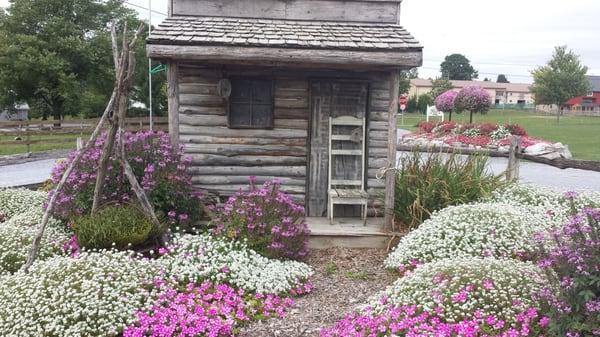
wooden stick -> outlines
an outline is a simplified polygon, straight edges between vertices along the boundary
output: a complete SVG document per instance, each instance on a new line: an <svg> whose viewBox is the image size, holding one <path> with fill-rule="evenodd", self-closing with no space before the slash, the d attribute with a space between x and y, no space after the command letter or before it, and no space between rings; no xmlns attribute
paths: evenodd
<svg viewBox="0 0 600 337"><path fill-rule="evenodd" d="M396 167L397 137L397 120L399 92L399 70L395 70L390 73L389 82L390 101L388 111L388 132L387 139L388 143L387 154L387 159L389 168L386 172L385 205L384 221L386 230L392 230L394 223L395 184L396 174L395 170L392 169Z"/></svg>
<svg viewBox="0 0 600 337"><path fill-rule="evenodd" d="M508 164L506 172L506 180L510 182L518 181L519 177L519 159L518 154L521 150L520 145L520 137L516 136L511 137L511 142L509 152Z"/></svg>

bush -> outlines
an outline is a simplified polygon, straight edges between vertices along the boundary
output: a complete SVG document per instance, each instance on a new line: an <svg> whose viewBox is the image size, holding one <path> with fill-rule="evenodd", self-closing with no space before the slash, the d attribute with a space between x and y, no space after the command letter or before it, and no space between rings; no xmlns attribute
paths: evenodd
<svg viewBox="0 0 600 337"><path fill-rule="evenodd" d="M75 233L80 246L90 249L110 248L114 246L118 249L123 249L129 246L137 246L143 244L154 236L160 234L153 231L154 224L147 218L141 210L132 205L118 205L103 208L93 215L86 215L75 218L72 223L72 228Z"/></svg>
<svg viewBox="0 0 600 337"><path fill-rule="evenodd" d="M409 227L415 227L430 217L432 212L453 205L471 202L490 195L492 191L501 185L501 179L489 173L486 168L487 157L481 156L471 156L465 159L453 154L448 156L441 154L432 154L425 158L419 153L414 153L401 158L396 179L394 212L397 221Z"/></svg>
<svg viewBox="0 0 600 337"><path fill-rule="evenodd" d="M600 333L600 209L585 208L582 212L575 215L562 228L552 231L544 237L537 237L544 243L548 239L546 246L551 248L540 258L539 266L546 269L553 282L561 290L556 294L550 291L542 291L540 295L544 301L545 308L552 318L551 331L557 336L594 336Z"/></svg>
<svg viewBox="0 0 600 337"><path fill-rule="evenodd" d="M191 284L187 285L186 290L181 292L173 288L166 289L160 296L157 302L148 313L141 311L136 314L138 322L134 326L130 326L124 329L123 337L156 336L212 336L216 337L235 336L240 326L254 320L275 317L283 318L285 309L294 304L291 298L282 298L277 296L260 294L252 295L247 294L242 290L237 290L225 284L219 284L215 285L210 282L205 282L198 286Z"/></svg>
<svg viewBox="0 0 600 337"><path fill-rule="evenodd" d="M540 304L531 295L546 287L548 281L541 270L535 264L509 259L461 257L452 259L447 259L423 265L410 274L399 279L381 295L373 298L370 303L381 313L389 303L394 306L416 305L416 309L437 314L443 322L458 322L476 317L486 317L492 315L510 326L517 323L517 315L530 308L539 308Z"/></svg>
<svg viewBox="0 0 600 337"><path fill-rule="evenodd" d="M133 258L131 253L122 252L103 251L101 252L84 252L76 259L65 257L53 257L43 261L36 261L28 274L20 272L10 275L0 276L0 336L116 336L128 325L134 324L136 311L149 309L156 298L156 294L152 289L152 280L159 272L152 261Z"/></svg>
<svg viewBox="0 0 600 337"><path fill-rule="evenodd" d="M18 214L26 212L30 210L38 208L41 209L47 198L47 193L43 192L29 190L24 188L8 189L0 188L0 213L5 217L5 221Z"/></svg>
<svg viewBox="0 0 600 337"><path fill-rule="evenodd" d="M163 267L167 276L182 285L189 283L201 283L207 280L217 283L227 283L250 292L269 294L276 294L299 293L310 291L310 285L304 286L308 279L312 274L311 268L303 263L292 261L281 261L268 259L247 248L245 244L229 240L213 238L208 235L177 235L173 241L172 246L162 250L163 255L158 261Z"/></svg>
<svg viewBox="0 0 600 337"><path fill-rule="evenodd" d="M43 215L41 208L28 211L20 214L13 217L5 223L0 224L0 274L5 273L12 273L18 271L26 261L28 253L38 229L37 225L41 222ZM64 244L69 240L69 234L63 227L60 221L51 218L46 229L40 248L38 259L42 260L62 253Z"/></svg>
<svg viewBox="0 0 600 337"><path fill-rule="evenodd" d="M453 257L474 257L491 256L501 258L531 259L539 248L532 236L537 232L546 230L553 225L544 215L533 212L529 208L497 203L478 203L450 207L437 212L417 229L402 238L397 246L388 257L384 263L387 268L411 269L416 265Z"/></svg>
<svg viewBox="0 0 600 337"><path fill-rule="evenodd" d="M425 114L428 106L434 105L434 101L431 95L427 94L423 94L418 96L417 107L417 109L420 113Z"/></svg>
<svg viewBox="0 0 600 337"><path fill-rule="evenodd" d="M162 132L125 133L125 143L127 156L135 175L147 194L159 217L176 225L187 225L199 219L201 206L199 201L192 193L191 177L187 172L188 160L182 158L182 149L177 149L171 145L168 135ZM69 219L83 214L90 213L91 209L98 165L106 135L102 135L96 142L93 148L86 152L70 176L64 187L60 192L54 212L57 216L63 219ZM110 158L101 204L114 202L126 203L136 199L115 155ZM72 153L67 161L60 162L54 169L52 175L52 180L54 184L58 183L69 163L74 157L76 153Z"/></svg>
<svg viewBox="0 0 600 337"><path fill-rule="evenodd" d="M295 203L289 195L281 191L279 182L266 182L262 187L257 187L251 178L248 191L239 191L214 212L212 223L215 227L212 231L213 234L239 240L247 240L248 247L268 257L277 258L299 259L305 257L308 252L307 246L310 233L304 220L304 207Z"/></svg>

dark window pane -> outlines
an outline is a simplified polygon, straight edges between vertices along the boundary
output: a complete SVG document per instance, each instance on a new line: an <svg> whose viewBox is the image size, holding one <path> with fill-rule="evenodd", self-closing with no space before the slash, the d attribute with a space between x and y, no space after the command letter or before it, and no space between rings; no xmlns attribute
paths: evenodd
<svg viewBox="0 0 600 337"><path fill-rule="evenodd" d="M255 103L272 104L272 82L263 80L256 80L253 84L253 102Z"/></svg>
<svg viewBox="0 0 600 337"><path fill-rule="evenodd" d="M258 127L272 127L272 117L273 119L272 107L271 105L263 104L254 104L252 113L253 115L252 125Z"/></svg>
<svg viewBox="0 0 600 337"><path fill-rule="evenodd" d="M250 102L252 99L252 93L253 95L252 89L253 83L249 80L232 80L232 91L230 99L233 102Z"/></svg>
<svg viewBox="0 0 600 337"><path fill-rule="evenodd" d="M229 122L231 127L248 127L252 126L252 116L251 105L244 103L234 103L232 102L230 106L230 111Z"/></svg>

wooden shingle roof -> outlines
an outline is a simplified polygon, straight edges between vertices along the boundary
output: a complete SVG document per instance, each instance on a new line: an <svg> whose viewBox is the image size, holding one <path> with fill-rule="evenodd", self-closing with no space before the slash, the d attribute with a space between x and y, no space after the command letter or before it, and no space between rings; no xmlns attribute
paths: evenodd
<svg viewBox="0 0 600 337"><path fill-rule="evenodd" d="M365 51L420 51L423 47L401 25L370 23L310 21L238 18L222 17L197 17L177 16L166 19L153 31L147 41L150 45L154 44L162 45L225 46L247 47L342 50Z"/></svg>

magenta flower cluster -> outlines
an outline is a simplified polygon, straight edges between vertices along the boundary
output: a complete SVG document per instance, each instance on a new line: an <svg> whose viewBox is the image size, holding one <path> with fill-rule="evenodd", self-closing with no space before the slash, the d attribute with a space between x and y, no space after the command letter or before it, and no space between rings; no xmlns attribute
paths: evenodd
<svg viewBox="0 0 600 337"><path fill-rule="evenodd" d="M294 202L291 196L281 191L279 181L268 181L261 186L255 185L255 178L250 177L249 190L236 192L224 205L214 210L212 225L213 225L212 233L219 236L223 236L233 239L247 239L248 247L270 258L299 259L304 258L308 253L308 240L310 232L304 219L304 207Z"/></svg>
<svg viewBox="0 0 600 337"><path fill-rule="evenodd" d="M294 304L293 299L269 294L247 294L241 289L237 290L228 285L222 284L213 284L207 281L198 286L190 283L183 292L170 287L162 291L157 302L148 312L142 311L136 313L137 323L127 327L123 331L123 337L140 337L144 336L161 337L179 336L184 337L207 336L215 337L234 336L241 326L253 320L275 317L284 318L285 310ZM163 283L159 280L154 282L156 287L164 287Z"/></svg>
<svg viewBox="0 0 600 337"><path fill-rule="evenodd" d="M458 92L453 90L449 90L439 95L435 100L435 105L437 109L437 110L442 111L448 113L453 111L454 109L454 103L456 98L458 94Z"/></svg>
<svg viewBox="0 0 600 337"><path fill-rule="evenodd" d="M186 224L198 216L200 211L200 203L197 197L193 197L191 178L187 171L189 159L183 158L182 148L176 148L170 142L168 134L161 132L142 131L135 133L126 133L124 142L128 160L138 180L146 192L159 216L170 223ZM80 161L70 175L64 187L59 194L54 212L56 216L66 219L89 212L91 208L95 183L103 145L107 134L102 134L97 140L93 147L84 153ZM136 199L115 154L110 157L102 198L102 203L127 203ZM51 179L53 184L57 184L68 166L75 156L75 152L70 154L68 159L57 164L53 170Z"/></svg>
<svg viewBox="0 0 600 337"><path fill-rule="evenodd" d="M544 243L550 241L550 248L538 262L539 266L546 269L549 275L554 277L558 292L550 288L543 290L539 295L546 305L546 309L552 313L552 331L559 336L579 337L588 336L600 336L600 209L586 208L575 214L564 226L545 235L536 234L536 239ZM577 197L576 193L567 192L565 198L572 201ZM575 207L573 202L573 212Z"/></svg>
<svg viewBox="0 0 600 337"><path fill-rule="evenodd" d="M456 96L454 102L454 111L459 112L466 111L471 112L484 113L488 111L491 106L491 99L489 94L484 88L477 86L467 86L460 91Z"/></svg>
<svg viewBox="0 0 600 337"><path fill-rule="evenodd" d="M343 319L337 322L333 327L322 329L320 333L320 337L355 337L404 336L425 337L429 336L444 337L504 337L535 336L542 337L550 321L548 317L540 315L537 309L530 308L516 315L515 319L516 324L510 325L506 322L491 315L484 315L480 312L476 312L472 318L452 323L446 322L438 316L438 313L418 310L416 305L398 307L388 306L383 312L379 313L368 307L361 312L355 312L348 315Z"/></svg>

